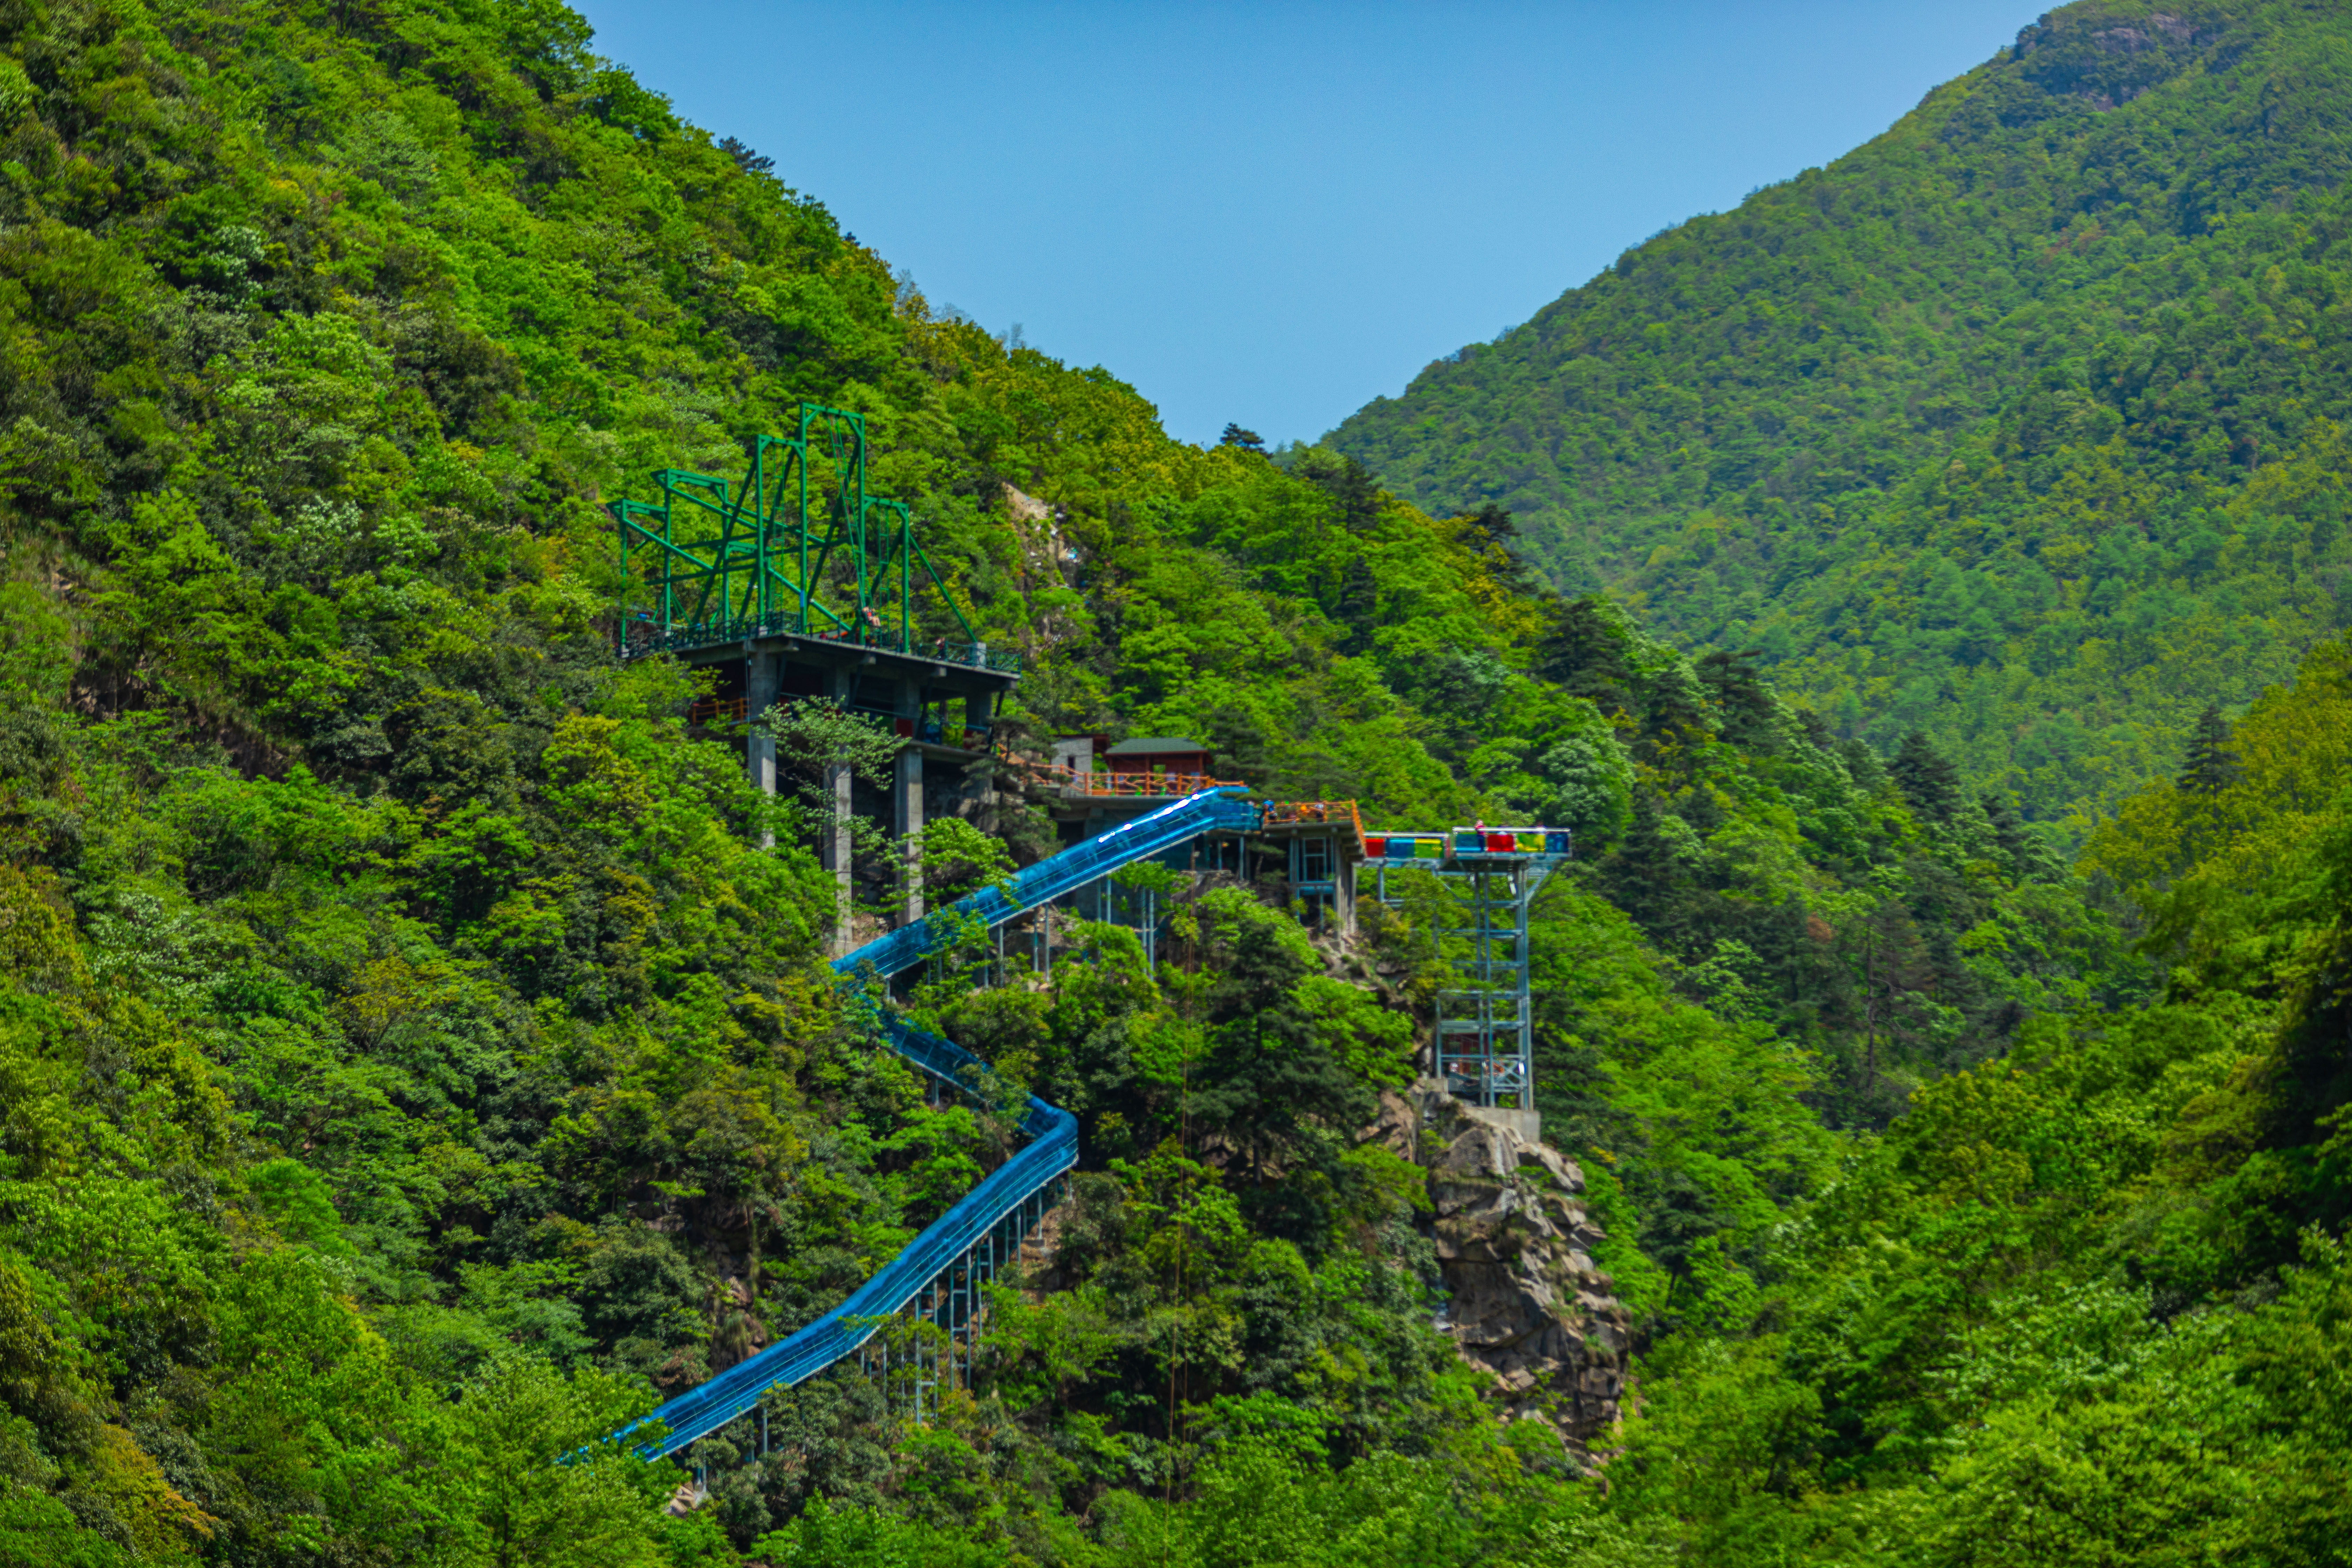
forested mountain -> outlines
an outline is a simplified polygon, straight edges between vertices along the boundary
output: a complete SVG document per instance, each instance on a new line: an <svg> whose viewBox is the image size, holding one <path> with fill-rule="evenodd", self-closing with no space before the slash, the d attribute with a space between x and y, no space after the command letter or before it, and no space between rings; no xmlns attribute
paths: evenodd
<svg viewBox="0 0 2352 1568"><path fill-rule="evenodd" d="M2072 867L1935 733L1864 739L1733 651L1678 651L1645 605L1545 592L1506 508L1418 509L1340 453L1180 444L1131 387L943 317L756 151L685 123L541 0L386 0L327 7L26 0L0 14L0 1563L1235 1564L2341 1561L2347 1422L2341 1113L2347 656L2329 641L2236 717L2203 711ZM985 988L948 966L910 998L918 1016L1078 1115L1082 1156L1047 1269L1000 1299L971 1386L911 1426L848 1367L770 1399L765 1452L705 1440L709 1498L676 1519L658 1506L680 1475L597 1444L614 1426L834 1307L1008 1153L1004 1118L929 1100L824 968L836 909L806 805L751 788L738 735L689 723L698 681L669 660L613 658L619 578L606 502L662 465L723 471L805 397L859 411L961 608L1028 666L999 727L1017 759L1061 731L1190 734L1272 798L1354 797L1373 828L1541 818L1579 842L1535 911L1538 1100L1549 1138L1582 1167L1574 1287L1630 1334L1642 1394L1625 1426L1563 1445L1575 1388L1496 1384L1458 1352L1438 1246L1461 1247L1462 1184L1381 1131L1429 1023L1428 931L1410 909L1341 945L1246 887L1176 887L1157 968L1125 930L1090 927L1091 959ZM935 893L984 880L1051 843L1008 763L984 813L937 821L915 850ZM2162 72L2245 23L2172 18L2066 58ZM2273 542L2321 516L2221 458L2207 519L2260 504ZM2325 65L2330 16L2263 17L2261 47Z"/></svg>
<svg viewBox="0 0 2352 1568"><path fill-rule="evenodd" d="M2076 843L2093 816L2168 769L2200 709L2241 706L2342 624L2352 385L2352 18L2340 5L2103 1L2055 10L1864 148L1651 238L1504 336L1433 363L1400 398L1375 400L1328 437L1409 499L1439 512L1497 502L1518 512L1544 572L1567 593L1605 588L1679 647L1752 650L1782 689L1883 748L1924 729L1964 770Z"/></svg>

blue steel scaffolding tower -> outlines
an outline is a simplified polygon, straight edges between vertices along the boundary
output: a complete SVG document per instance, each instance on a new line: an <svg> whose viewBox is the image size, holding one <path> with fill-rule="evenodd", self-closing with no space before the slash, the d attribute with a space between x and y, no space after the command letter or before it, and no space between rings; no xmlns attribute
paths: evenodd
<svg viewBox="0 0 2352 1568"><path fill-rule="evenodd" d="M1475 1105L1526 1110L1534 1109L1528 914L1541 883L1573 852L1570 836L1561 829L1480 827L1433 832L1368 834L1358 881L1371 872L1374 896L1383 906L1404 909L1431 935L1433 955L1451 973L1434 998L1434 1069L1456 1098Z"/></svg>

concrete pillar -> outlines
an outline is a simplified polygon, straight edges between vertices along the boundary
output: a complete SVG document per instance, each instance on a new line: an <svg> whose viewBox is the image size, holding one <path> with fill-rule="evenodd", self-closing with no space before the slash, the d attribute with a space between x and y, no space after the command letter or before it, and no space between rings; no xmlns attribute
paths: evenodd
<svg viewBox="0 0 2352 1568"><path fill-rule="evenodd" d="M923 753L911 742L896 759L893 795L893 828L903 847L905 875L903 918L909 924L922 918L925 908L922 883L920 837L925 821Z"/></svg>
<svg viewBox="0 0 2352 1568"><path fill-rule="evenodd" d="M894 706L897 718L907 722L909 737L895 762L892 799L893 832L902 846L904 877L902 917L908 924L921 918L924 907L920 883L919 837L926 819L923 789L923 757L919 748L924 688L919 680L903 679L898 682Z"/></svg>
<svg viewBox="0 0 2352 1568"><path fill-rule="evenodd" d="M823 866L835 876L837 907L835 951L837 955L851 949L852 885L852 855L853 771L847 763L836 763L826 765L824 777L826 803L832 819L823 832L821 846Z"/></svg>
<svg viewBox="0 0 2352 1568"><path fill-rule="evenodd" d="M992 726L994 697L993 691L973 691L964 697L966 737L965 744L968 749L986 749L972 733L976 731L986 731Z"/></svg>
<svg viewBox="0 0 2352 1568"><path fill-rule="evenodd" d="M754 722L767 715L780 694L782 655L754 653L746 658L746 719ZM747 740L747 771L753 786L771 797L777 792L775 743L772 736L753 732ZM773 848L772 832L761 830L761 847Z"/></svg>

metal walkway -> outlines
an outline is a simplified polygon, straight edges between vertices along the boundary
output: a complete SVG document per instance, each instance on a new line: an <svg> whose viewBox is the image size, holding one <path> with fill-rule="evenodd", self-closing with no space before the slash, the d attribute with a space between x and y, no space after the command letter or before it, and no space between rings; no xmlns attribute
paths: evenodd
<svg viewBox="0 0 2352 1568"><path fill-rule="evenodd" d="M1029 1142L837 1307L768 1349L667 1403L615 1435L616 1438L657 1421L669 1430L635 1449L648 1459L672 1454L752 1413L765 1390L798 1384L864 1348L884 1324L915 1303L921 1316L968 1344L982 1285L1013 1257L1077 1158L1076 1121L1070 1113L1031 1097L1023 1123ZM1245 830L1258 825L1260 812L1234 788L1190 796L1041 861L1008 879L844 955L832 965L843 976L898 974L950 944L960 921L977 918L992 928L1076 890L1118 868L1172 849L1205 833ZM922 1033L887 1015L880 1021L890 1045L912 1064L962 1094L984 1093L984 1064L951 1042Z"/></svg>

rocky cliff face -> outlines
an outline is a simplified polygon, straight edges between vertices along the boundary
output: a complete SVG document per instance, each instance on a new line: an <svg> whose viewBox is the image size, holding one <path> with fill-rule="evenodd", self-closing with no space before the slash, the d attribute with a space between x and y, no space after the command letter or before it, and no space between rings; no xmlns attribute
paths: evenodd
<svg viewBox="0 0 2352 1568"><path fill-rule="evenodd" d="M1542 1419L1557 1429L1572 1458L1584 1464L1618 1416L1629 1369L1630 1320L1590 1252L1603 1233L1578 1201L1585 1187L1578 1166L1548 1145L1477 1120L1435 1080L1422 1079L1408 1096L1388 1096L1377 1134L1428 1168L1435 1245L1450 1301L1444 1324L1464 1359L1493 1377L1496 1398L1512 1419Z"/></svg>

